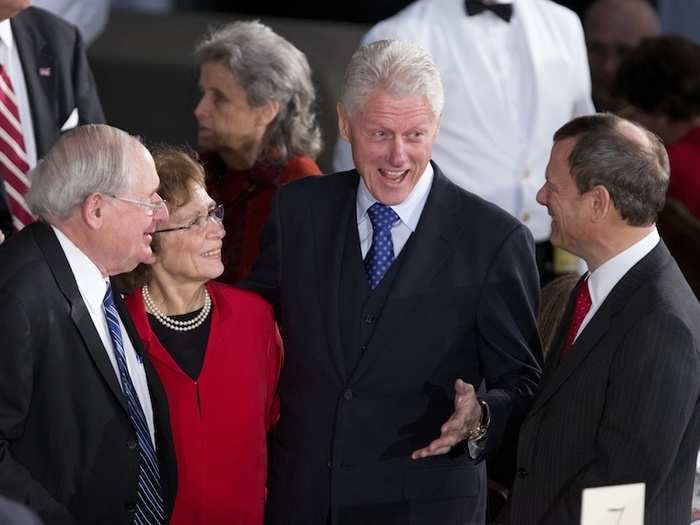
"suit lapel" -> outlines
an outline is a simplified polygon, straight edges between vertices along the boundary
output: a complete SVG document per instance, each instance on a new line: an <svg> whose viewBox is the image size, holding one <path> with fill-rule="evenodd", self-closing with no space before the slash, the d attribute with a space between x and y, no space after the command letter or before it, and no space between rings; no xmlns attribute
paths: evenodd
<svg viewBox="0 0 700 525"><path fill-rule="evenodd" d="M417 227L401 253L401 257L405 257L388 293L386 304L393 299L415 295L428 290L434 276L443 266L446 259L452 254L455 240L464 227L457 218L461 204L458 198L453 184L449 182L436 165L432 163L434 171L434 179ZM371 343L367 351L360 361L353 375L354 382L371 368L373 363L380 353L387 348L392 337L397 334L396 327L383 322L383 316L379 316ZM417 302L413 308L421 306Z"/></svg>
<svg viewBox="0 0 700 525"><path fill-rule="evenodd" d="M26 23L21 13L15 17L11 18L13 36L22 65L32 119L38 160L44 156L55 140L55 134L57 127L55 120L57 121L56 108L50 105L55 103L54 88L54 58L49 47L40 33L30 25Z"/></svg>
<svg viewBox="0 0 700 525"><path fill-rule="evenodd" d="M556 343L556 354L550 356L541 386L533 407L533 411L544 405L579 367L594 349L599 341L609 330L614 323L614 319L627 305L631 296L650 279L659 268L670 260L670 254L661 240L656 247L627 272L615 286L576 340L573 347L567 356L559 362L562 342L568 328L572 309L573 293L567 311L567 322L561 324Z"/></svg>
<svg viewBox="0 0 700 525"><path fill-rule="evenodd" d="M117 378L100 337L96 330L89 313L80 293L76 282L64 253L55 235L48 224L41 222L37 222L30 226L36 242L48 263L58 286L70 305L72 319L84 342L86 348L99 372L114 394L123 409L127 411L126 400L118 383Z"/></svg>
<svg viewBox="0 0 700 525"><path fill-rule="evenodd" d="M341 338L339 307L340 298L339 294L342 264L348 227L355 224L356 193L359 177L355 170L340 175L338 178L339 190L326 192L327 199L314 201L312 210L315 247L321 308L324 316L326 332L332 359L339 377L344 385L347 376Z"/></svg>

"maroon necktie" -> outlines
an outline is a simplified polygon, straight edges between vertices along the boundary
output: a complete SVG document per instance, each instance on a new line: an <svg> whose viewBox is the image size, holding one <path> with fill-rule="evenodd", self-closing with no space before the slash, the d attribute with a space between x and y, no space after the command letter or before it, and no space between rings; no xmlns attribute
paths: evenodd
<svg viewBox="0 0 700 525"><path fill-rule="evenodd" d="M4 67L0 64L0 177L3 182L12 218L14 229L19 230L34 221L33 217L24 199L30 185L29 179L26 174L29 168L19 115L18 105L10 78Z"/></svg>
<svg viewBox="0 0 700 525"><path fill-rule="evenodd" d="M579 287L575 302L574 309L570 324L561 353L562 360L572 349L576 335L583 321L590 309L592 303L588 283L588 277L586 277Z"/></svg>

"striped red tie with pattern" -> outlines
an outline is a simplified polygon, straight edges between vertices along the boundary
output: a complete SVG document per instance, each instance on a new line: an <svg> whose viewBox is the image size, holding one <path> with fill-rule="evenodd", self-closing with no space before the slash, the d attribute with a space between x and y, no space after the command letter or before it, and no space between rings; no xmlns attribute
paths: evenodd
<svg viewBox="0 0 700 525"><path fill-rule="evenodd" d="M0 64L0 174L2 178L7 196L14 228L18 231L35 220L29 210L24 197L30 185L27 173L29 166L27 158L17 102L10 78L4 67Z"/></svg>

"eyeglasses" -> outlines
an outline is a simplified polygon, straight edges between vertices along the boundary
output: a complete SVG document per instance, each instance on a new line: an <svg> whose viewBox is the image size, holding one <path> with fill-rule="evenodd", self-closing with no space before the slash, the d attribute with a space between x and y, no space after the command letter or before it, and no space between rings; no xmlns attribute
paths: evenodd
<svg viewBox="0 0 700 525"><path fill-rule="evenodd" d="M222 223L224 216L224 204L218 204L205 215L198 216L188 225L157 230L153 233L163 233L175 231L188 230L198 231L204 229L207 225L209 220L211 219L218 223Z"/></svg>
<svg viewBox="0 0 700 525"><path fill-rule="evenodd" d="M149 216L153 215L159 211L165 208L167 202L159 196L156 192L153 196L159 201L154 203L152 202L137 200L118 196L113 194L104 194L107 196L116 200L137 205L146 209Z"/></svg>

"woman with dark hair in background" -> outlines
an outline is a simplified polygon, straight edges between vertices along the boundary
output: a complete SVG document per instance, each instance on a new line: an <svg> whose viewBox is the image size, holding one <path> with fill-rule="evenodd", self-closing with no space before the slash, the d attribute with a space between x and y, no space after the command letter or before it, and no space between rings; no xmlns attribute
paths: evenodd
<svg viewBox="0 0 700 525"><path fill-rule="evenodd" d="M320 175L320 170L314 160L321 149L320 131L314 111L315 95L309 66L305 55L286 40L259 22L236 22L213 32L198 45L195 55L199 65L201 98L194 112L198 122L198 143L207 174L207 184L212 196L225 206L225 223L227 234L223 249L224 272L220 280L233 283L247 275L258 252L258 240L264 223L271 210L272 199L277 188L291 181L310 175Z"/></svg>
<svg viewBox="0 0 700 525"><path fill-rule="evenodd" d="M152 247L156 260L153 265L141 265L125 278L135 290L125 301L144 346L163 383L167 395L178 469L178 490L170 525L262 525L267 464L266 435L278 414L276 387L281 361L280 343L270 306L257 296L214 281L222 272L221 247L225 233L222 225L223 208L211 199L204 188L203 168L183 151L170 148L155 153L154 158L160 179L159 194L167 203L170 218L153 235Z"/></svg>

